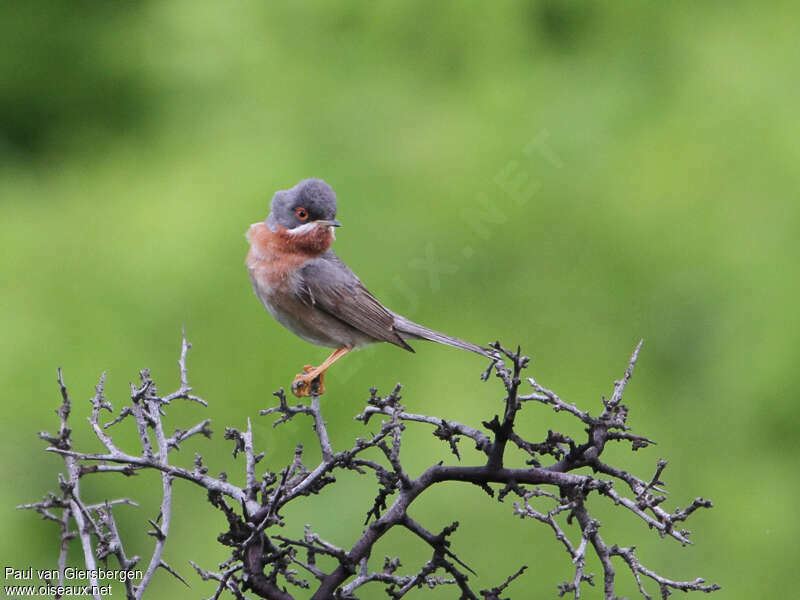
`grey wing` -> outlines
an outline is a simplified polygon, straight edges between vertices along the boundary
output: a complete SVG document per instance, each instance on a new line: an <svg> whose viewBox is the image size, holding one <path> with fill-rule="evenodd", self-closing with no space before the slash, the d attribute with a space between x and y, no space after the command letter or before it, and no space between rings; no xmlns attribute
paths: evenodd
<svg viewBox="0 0 800 600"><path fill-rule="evenodd" d="M321 256L306 263L300 270L302 282L299 292L304 302L342 321L379 341L389 342L414 353L414 351L395 330L395 315L387 309L365 288L359 279L333 251L329 250Z"/></svg>

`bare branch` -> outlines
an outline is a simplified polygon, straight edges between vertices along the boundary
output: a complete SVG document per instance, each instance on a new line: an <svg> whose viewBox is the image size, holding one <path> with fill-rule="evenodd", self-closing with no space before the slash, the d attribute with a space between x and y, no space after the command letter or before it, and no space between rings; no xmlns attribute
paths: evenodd
<svg viewBox="0 0 800 600"><path fill-rule="evenodd" d="M48 494L40 501L21 506L58 525L60 533L59 582L63 584L70 539L79 538L86 568L95 569L98 561L116 560L122 570L132 574L142 559L127 553L117 525L116 507L137 504L128 498L87 502L81 497L80 478L111 473L132 476L145 469L161 473L160 515L149 521L155 545L136 586L132 577L125 580L126 598L139 600L160 570L187 582L164 560L173 514L173 481L180 478L201 488L228 528L216 537L231 553L215 571L190 563L201 580L214 582L213 600L227 593L240 600L252 595L273 600L292 600L297 589L310 589L313 600L353 600L365 586L383 586L388 596L399 600L415 589L454 585L462 599L498 600L527 570L522 567L493 588L475 591L469 578L475 574L453 549L457 521L435 533L409 514L414 501L437 484L448 482L476 485L500 502L514 494L513 515L545 524L566 552L573 567L571 579L555 585L559 594L580 598L585 585L595 586L594 575L585 571L592 552L602 564L604 599L617 600L615 562L624 563L643 597L649 599L647 580L657 585L663 600L674 590L712 592L720 588L699 578L689 581L671 580L642 565L631 547L607 543L600 534L600 522L590 515L591 502L611 502L663 536L689 545L689 531L675 527L712 502L699 497L670 513L662 507L666 499L665 460L659 459L651 476L643 478L601 459L608 441L627 442L635 452L655 444L649 437L631 432L623 397L642 347L638 344L598 417L564 400L529 376L532 393L520 394L519 387L530 360L518 349L510 350L495 342L483 380L493 373L503 386L502 411L482 423L483 429L447 418L408 412L401 403L401 385L381 397L374 388L357 419L374 430L341 451L332 444L319 395L290 407L282 389L274 393L278 404L261 411L261 415L278 415L273 427L298 417L308 417L321 449L319 463L306 465L303 446L298 444L290 462L274 473L259 466L264 454L256 451L251 420L244 431L227 426L224 436L233 442L233 458L243 453L244 488L230 483L224 471L214 478L198 453L190 470L173 464L169 458L192 436L212 436L209 418L166 436L164 422L168 405L179 399L205 406L205 401L191 393L186 358L191 344L182 336L177 391L161 396L147 369L142 370L126 404L114 415L112 403L105 398L105 372L96 386L88 422L105 451L91 454L74 449L68 419L73 408L60 369L57 376L61 397L58 432L39 434L50 446L46 449L63 457L67 474L59 476L61 494ZM360 498L366 508L366 526L351 546L324 538L307 524L300 539L276 531L285 525L284 507L327 492L343 469L378 480L374 498ZM414 571L403 574L399 558L386 557L382 568L370 568L370 558L379 540L396 526L426 543L432 552L429 559ZM446 465L440 458L415 476L403 464L404 451L411 422L433 427L432 434L445 443L444 452L455 455L460 464ZM516 426L524 406L532 412L540 403L577 419L587 433L583 440L550 429L542 441L527 440ZM119 449L109 431L122 423L136 428L140 449L132 454ZM471 439L481 456L477 464L464 464L459 441ZM525 459L526 467L509 469L511 455ZM110 412L111 421L101 426L100 413ZM383 417L376 430L376 415Z"/></svg>

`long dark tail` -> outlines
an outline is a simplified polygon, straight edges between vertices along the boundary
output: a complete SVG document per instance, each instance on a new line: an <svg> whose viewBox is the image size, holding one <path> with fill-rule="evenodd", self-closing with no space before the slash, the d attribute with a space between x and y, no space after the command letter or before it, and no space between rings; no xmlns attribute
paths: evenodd
<svg viewBox="0 0 800 600"><path fill-rule="evenodd" d="M492 357L495 352L489 348L482 347L468 342L425 327L411 321L400 315L394 313L395 319L394 329L405 339L419 339L431 341L473 352L483 356Z"/></svg>

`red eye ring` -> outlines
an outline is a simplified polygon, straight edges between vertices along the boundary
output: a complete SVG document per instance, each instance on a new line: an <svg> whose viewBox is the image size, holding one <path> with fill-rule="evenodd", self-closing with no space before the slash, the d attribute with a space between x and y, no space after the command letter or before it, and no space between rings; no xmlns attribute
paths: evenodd
<svg viewBox="0 0 800 600"><path fill-rule="evenodd" d="M308 219L309 215L309 214L306 208L302 207L298 207L294 210L296 215L299 220L304 221Z"/></svg>

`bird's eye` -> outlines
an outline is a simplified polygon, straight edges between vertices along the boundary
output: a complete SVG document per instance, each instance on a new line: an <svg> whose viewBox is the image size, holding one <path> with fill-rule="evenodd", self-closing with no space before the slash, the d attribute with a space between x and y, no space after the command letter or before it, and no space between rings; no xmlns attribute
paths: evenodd
<svg viewBox="0 0 800 600"><path fill-rule="evenodd" d="M308 219L309 215L309 214L306 208L302 207L297 207L295 210L296 215L299 220L304 221Z"/></svg>

